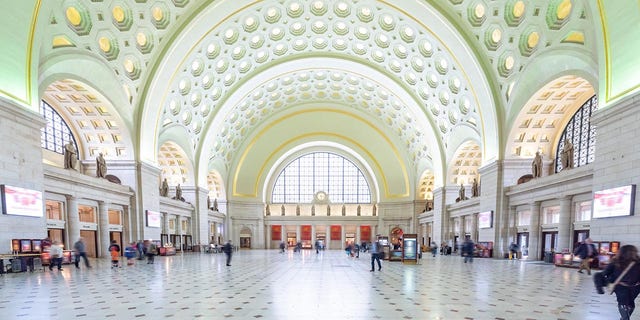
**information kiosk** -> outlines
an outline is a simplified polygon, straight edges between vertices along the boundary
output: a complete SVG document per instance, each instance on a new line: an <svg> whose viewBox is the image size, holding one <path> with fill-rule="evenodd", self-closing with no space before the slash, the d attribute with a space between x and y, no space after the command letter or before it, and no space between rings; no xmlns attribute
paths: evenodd
<svg viewBox="0 0 640 320"><path fill-rule="evenodd" d="M403 236L402 253L402 260L404 264L417 264L418 260L418 247L417 234L406 234L406 232Z"/></svg>

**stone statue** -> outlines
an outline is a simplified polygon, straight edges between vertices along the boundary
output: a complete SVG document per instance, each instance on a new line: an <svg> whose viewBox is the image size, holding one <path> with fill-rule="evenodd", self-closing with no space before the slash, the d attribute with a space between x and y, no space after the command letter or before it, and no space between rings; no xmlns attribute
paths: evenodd
<svg viewBox="0 0 640 320"><path fill-rule="evenodd" d="M466 199L465 194L465 189L463 184L461 182L459 192L459 201L462 201Z"/></svg>
<svg viewBox="0 0 640 320"><path fill-rule="evenodd" d="M532 163L532 173L534 178L537 178L542 176L542 156L539 151L537 151Z"/></svg>
<svg viewBox="0 0 640 320"><path fill-rule="evenodd" d="M212 210L217 212L219 211L218 206L218 202L216 197L213 202L213 205Z"/></svg>
<svg viewBox="0 0 640 320"><path fill-rule="evenodd" d="M207 207L208 209L212 209L211 200L209 196L207 196Z"/></svg>
<svg viewBox="0 0 640 320"><path fill-rule="evenodd" d="M331 209L330 205L327 205L327 215L330 216L331 210Z"/></svg>
<svg viewBox="0 0 640 320"><path fill-rule="evenodd" d="M164 197L168 197L169 189L168 183L166 178L163 179L160 190L160 195Z"/></svg>
<svg viewBox="0 0 640 320"><path fill-rule="evenodd" d="M285 209L284 205L281 205L281 216L285 216Z"/></svg>
<svg viewBox="0 0 640 320"><path fill-rule="evenodd" d="M343 203L341 210L342 216L346 216L346 207Z"/></svg>
<svg viewBox="0 0 640 320"><path fill-rule="evenodd" d="M472 197L478 197L479 195L479 188L478 183L476 178L474 178L472 186Z"/></svg>
<svg viewBox="0 0 640 320"><path fill-rule="evenodd" d="M175 197L173 199L181 201L185 201L183 197L182 196L182 192L180 184L179 183L176 187L175 192Z"/></svg>
<svg viewBox="0 0 640 320"><path fill-rule="evenodd" d="M374 204L372 208L372 216L376 216L377 214L377 206Z"/></svg>
<svg viewBox="0 0 640 320"><path fill-rule="evenodd" d="M358 205L357 210L357 216L361 216L361 205Z"/></svg>
<svg viewBox="0 0 640 320"><path fill-rule="evenodd" d="M300 216L300 206L299 203L296 207L296 216Z"/></svg>
<svg viewBox="0 0 640 320"><path fill-rule="evenodd" d="M269 204L267 204L265 209L266 215L266 216L270 216L271 215L270 208Z"/></svg>
<svg viewBox="0 0 640 320"><path fill-rule="evenodd" d="M75 148L75 147L71 141L70 141L65 145L64 162L64 168L67 169L73 169L75 170L77 155Z"/></svg>
<svg viewBox="0 0 640 320"><path fill-rule="evenodd" d="M311 215L314 216L315 216L315 205L312 205L311 210Z"/></svg>
<svg viewBox="0 0 640 320"><path fill-rule="evenodd" d="M107 173L107 167L106 162L103 156L103 153L99 153L99 155L96 159L96 166L97 164L96 171L96 176L100 178L105 178Z"/></svg>
<svg viewBox="0 0 640 320"><path fill-rule="evenodd" d="M570 140L569 139L565 139L564 141L564 145L563 149L561 153L561 158L562 170L566 169L570 169L574 167L574 147Z"/></svg>

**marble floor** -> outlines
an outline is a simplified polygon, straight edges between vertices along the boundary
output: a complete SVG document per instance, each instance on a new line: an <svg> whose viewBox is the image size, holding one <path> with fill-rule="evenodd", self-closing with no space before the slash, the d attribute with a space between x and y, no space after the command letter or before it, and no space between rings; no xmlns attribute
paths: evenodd
<svg viewBox="0 0 640 320"><path fill-rule="evenodd" d="M155 264L140 263L111 270L109 259L92 259L93 268L76 270L72 265L65 265L62 270L6 274L0 277L0 319L279 319L560 319L618 319L614 295L596 295L590 276L577 273L575 269L560 268L540 262L477 259L465 265L459 256L425 256L419 265L404 265L400 262L382 261L382 271L370 272L369 253L362 253L359 259L347 257L342 251L328 251L317 254L309 249L297 254L292 251L281 254L276 250L243 250L234 254L231 268L225 265L225 254L187 253L169 257L157 257Z"/></svg>

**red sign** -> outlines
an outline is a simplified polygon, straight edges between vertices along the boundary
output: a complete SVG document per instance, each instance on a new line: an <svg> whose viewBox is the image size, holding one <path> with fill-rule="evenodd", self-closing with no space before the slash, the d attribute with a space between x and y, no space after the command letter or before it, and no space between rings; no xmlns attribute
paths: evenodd
<svg viewBox="0 0 640 320"><path fill-rule="evenodd" d="M275 241L281 241L282 239L282 226L280 225L272 225L271 228L271 239Z"/></svg>
<svg viewBox="0 0 640 320"><path fill-rule="evenodd" d="M371 226L360 226L360 240L363 241L367 242L371 241Z"/></svg>
<svg viewBox="0 0 640 320"><path fill-rule="evenodd" d="M330 240L341 240L342 238L341 233L341 226L339 225L332 225L330 228Z"/></svg>
<svg viewBox="0 0 640 320"><path fill-rule="evenodd" d="M311 225L302 225L301 228L301 240L306 240L311 241L312 229Z"/></svg>

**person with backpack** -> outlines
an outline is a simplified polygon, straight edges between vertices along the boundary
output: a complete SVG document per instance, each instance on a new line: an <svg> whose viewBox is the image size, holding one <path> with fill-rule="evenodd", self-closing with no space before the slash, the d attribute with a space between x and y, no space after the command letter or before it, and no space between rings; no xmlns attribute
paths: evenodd
<svg viewBox="0 0 640 320"><path fill-rule="evenodd" d="M588 275L591 275L591 263L593 258L597 257L597 250L591 239L587 238L579 245L575 252L575 255L580 257L581 261L579 268L577 272L582 273L582 270L587 270Z"/></svg>

